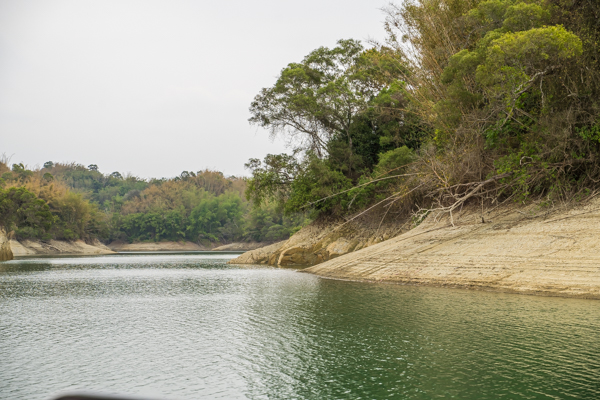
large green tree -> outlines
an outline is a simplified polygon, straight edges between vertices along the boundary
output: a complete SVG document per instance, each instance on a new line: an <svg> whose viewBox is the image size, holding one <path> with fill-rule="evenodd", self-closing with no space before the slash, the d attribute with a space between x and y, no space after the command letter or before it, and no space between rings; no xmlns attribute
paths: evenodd
<svg viewBox="0 0 600 400"><path fill-rule="evenodd" d="M269 155L262 161L253 158L246 166L252 170L253 177L249 182L247 195L256 205L273 200L288 212L303 211L308 206L313 209L330 212L337 210L345 203L352 204L341 197L328 201L317 201L358 183L364 174L369 174L378 163L379 154L403 146L418 148L424 132L419 120L411 111L404 79L408 72L399 53L390 47L381 46L365 49L358 40L340 40L335 48L321 47L308 54L302 62L289 64L281 73L273 87L263 89L251 104L252 122L270 130L272 134L283 134L293 150L293 155Z"/></svg>
<svg viewBox="0 0 600 400"><path fill-rule="evenodd" d="M340 136L345 137L351 150L353 148L351 127L357 115L365 111L374 97L393 80L399 76L393 72L400 64L389 59L385 62L382 57L372 51L365 51L361 43L355 40L340 40L335 48L322 47L310 52L300 63L292 63L282 70L274 86L262 89L251 104L250 110L252 115L250 122L270 130L273 135L284 133L287 140L295 151L311 151L320 158L327 154L327 144L333 137Z"/></svg>

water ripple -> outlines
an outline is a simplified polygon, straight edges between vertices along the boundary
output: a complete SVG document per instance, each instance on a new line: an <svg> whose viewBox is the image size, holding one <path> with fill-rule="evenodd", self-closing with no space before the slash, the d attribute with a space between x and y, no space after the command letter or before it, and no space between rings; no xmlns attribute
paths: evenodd
<svg viewBox="0 0 600 400"><path fill-rule="evenodd" d="M600 302L532 297L481 292L330 281L294 271L260 267L237 267L224 264L233 255L193 254L136 255L18 260L0 264L0 397L10 399L44 399L54 392L71 388L157 396L174 399L374 399L426 399L445 398L468 399L553 399L600 398Z"/></svg>

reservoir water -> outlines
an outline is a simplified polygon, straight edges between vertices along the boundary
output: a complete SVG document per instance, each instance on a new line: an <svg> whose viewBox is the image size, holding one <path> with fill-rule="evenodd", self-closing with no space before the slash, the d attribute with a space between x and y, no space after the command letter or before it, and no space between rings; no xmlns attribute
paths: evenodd
<svg viewBox="0 0 600 400"><path fill-rule="evenodd" d="M23 259L0 263L0 399L45 400L58 391L80 389L177 399L523 399L600 399L600 301L537 297L474 291L335 281L322 279L296 270L225 265L233 255L209 253L186 254L134 254L93 257Z"/></svg>

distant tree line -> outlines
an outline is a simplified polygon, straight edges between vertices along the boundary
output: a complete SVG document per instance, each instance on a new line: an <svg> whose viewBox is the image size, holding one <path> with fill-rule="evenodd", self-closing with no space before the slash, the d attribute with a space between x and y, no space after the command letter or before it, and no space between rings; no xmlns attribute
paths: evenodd
<svg viewBox="0 0 600 400"><path fill-rule="evenodd" d="M6 159L0 165L0 224L21 239L39 239L88 240L96 238L105 241L144 241L181 240L201 243L243 241L275 241L285 239L307 222L303 213L285 217L275 203L266 203L259 207L253 207L245 197L246 179L224 176L221 172L207 170L195 172L185 171L175 178L145 180L129 175L124 176L118 172L103 175L95 163L86 167L75 163L67 164L47 162L39 169L29 169L21 164L13 164L10 168Z"/></svg>

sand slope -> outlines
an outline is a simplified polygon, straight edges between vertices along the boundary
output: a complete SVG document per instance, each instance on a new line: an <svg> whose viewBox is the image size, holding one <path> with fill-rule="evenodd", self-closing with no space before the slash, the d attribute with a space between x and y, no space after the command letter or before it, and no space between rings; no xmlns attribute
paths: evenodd
<svg viewBox="0 0 600 400"><path fill-rule="evenodd" d="M266 245L269 243L249 242L238 242L221 245L213 244L215 245L205 246L192 242L183 242L164 241L160 242L147 242L135 243L113 242L107 246L112 250L120 252L127 251L143 252L162 251L246 251L255 249Z"/></svg>
<svg viewBox="0 0 600 400"><path fill-rule="evenodd" d="M11 250L14 256L55 255L88 255L113 254L115 251L112 251L97 240L91 243L86 243L82 240L72 241L64 241L52 240L48 241L28 240L18 241L11 238L10 243Z"/></svg>
<svg viewBox="0 0 600 400"><path fill-rule="evenodd" d="M550 213L536 206L522 207L507 207L485 216L486 223L482 223L480 213L475 209L464 212L462 216L454 218L455 226L451 225L447 218L437 222L431 216L418 227L397 237L356 252L339 257L304 270L325 277L350 280L375 281L484 289L524 293L600 299L600 201L593 201L583 206L563 211Z"/></svg>
<svg viewBox="0 0 600 400"><path fill-rule="evenodd" d="M164 242L151 242L135 243L111 242L108 246L111 250L119 252L126 251L146 252L147 251L197 251L208 250L204 247L192 242L170 242L166 241Z"/></svg>
<svg viewBox="0 0 600 400"><path fill-rule="evenodd" d="M370 221L354 221L349 223L343 220L324 220L316 221L300 230L288 239L271 245L247 252L228 262L231 264L264 264L284 266L300 266L314 265L373 245L400 234L405 225L400 222L389 221L384 224L380 224L380 219Z"/></svg>

